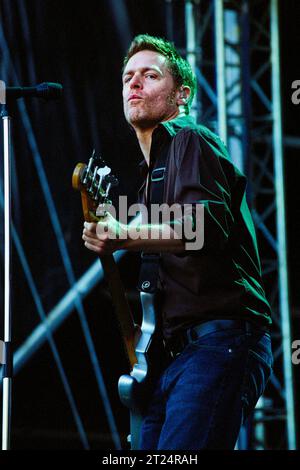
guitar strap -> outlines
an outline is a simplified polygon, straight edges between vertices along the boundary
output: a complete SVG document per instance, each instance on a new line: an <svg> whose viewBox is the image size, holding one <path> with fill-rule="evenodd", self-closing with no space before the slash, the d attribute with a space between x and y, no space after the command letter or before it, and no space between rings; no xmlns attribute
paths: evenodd
<svg viewBox="0 0 300 470"><path fill-rule="evenodd" d="M154 293L158 293L159 289L158 283L159 275L159 266L161 257L160 253L141 252L141 265L138 285L138 289L143 292ZM157 204L159 205L163 203L164 182L166 177L166 156L164 151L162 151L153 166L149 179L148 197L147 201L148 217L149 222L151 225L151 204ZM154 223L158 223L157 219Z"/></svg>

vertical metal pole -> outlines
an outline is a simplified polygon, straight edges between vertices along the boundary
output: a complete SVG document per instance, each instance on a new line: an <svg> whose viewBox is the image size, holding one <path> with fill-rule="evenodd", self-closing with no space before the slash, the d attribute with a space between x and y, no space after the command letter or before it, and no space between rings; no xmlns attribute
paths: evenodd
<svg viewBox="0 0 300 470"><path fill-rule="evenodd" d="M243 0L241 7L240 30L240 38L241 42L240 47L241 52L240 55L241 70L242 96L242 106L243 124L242 139L243 155L244 159L243 164L243 170L246 175L248 175L247 194L248 198L250 198L252 187L250 168L251 125L252 106L251 103L251 71L250 60L251 54L250 50L251 46L250 35L250 25L249 10L250 6L248 0Z"/></svg>
<svg viewBox="0 0 300 470"><path fill-rule="evenodd" d="M225 56L224 33L224 11L223 0L214 0L215 29L215 44L216 66L217 93L218 107L218 132L220 137L226 145L227 143L227 124L226 101L226 88L225 65Z"/></svg>
<svg viewBox="0 0 300 470"><path fill-rule="evenodd" d="M239 11L229 9L225 9L224 14L224 41L228 40L232 44L225 47L225 80L227 88L225 92L229 102L232 95L235 95L234 100L231 100L231 104L227 106L227 112L226 119L232 132L228 132L227 140L228 150L234 164L243 172L245 159L243 153L243 144L244 129L241 118L242 114L242 83L241 78L242 76L240 50L239 46L240 42ZM232 45L236 46L235 50ZM229 88L230 93L227 92Z"/></svg>
<svg viewBox="0 0 300 470"><path fill-rule="evenodd" d="M278 12L278 0L271 0L271 57L272 69L273 133L273 145L276 195L277 218L276 222L277 226L278 261L280 314L283 345L283 364L284 374L285 396L287 419L287 428L288 446L289 450L296 450L296 437L295 414L293 386L293 379L291 355L291 340L290 323L289 300L288 278L285 221L285 199L284 180L283 157L282 124L282 115L280 93L281 87L280 80L279 35Z"/></svg>
<svg viewBox="0 0 300 470"><path fill-rule="evenodd" d="M194 74L196 75L196 38L195 17L193 1L191 0L185 0L185 19L186 41L186 49L187 53L186 58L190 65ZM192 107L190 111L190 115L197 121L197 90L195 94Z"/></svg>
<svg viewBox="0 0 300 470"><path fill-rule="evenodd" d="M255 449L253 450L263 450L266 448L265 439L264 413L265 401L265 400L263 396L261 396L258 401L256 407L255 414L255 418L256 422L254 428L255 443Z"/></svg>
<svg viewBox="0 0 300 470"><path fill-rule="evenodd" d="M11 402L12 374L11 339L11 196L11 187L10 164L11 160L10 156L11 148L11 119L4 110L2 117L3 123L4 167L4 334L5 356L3 378L3 399L2 432L2 450L8 450L10 446Z"/></svg>
<svg viewBox="0 0 300 470"><path fill-rule="evenodd" d="M168 40L173 42L174 40L174 26L173 9L173 5L172 0L165 0L166 23L166 28L167 36Z"/></svg>

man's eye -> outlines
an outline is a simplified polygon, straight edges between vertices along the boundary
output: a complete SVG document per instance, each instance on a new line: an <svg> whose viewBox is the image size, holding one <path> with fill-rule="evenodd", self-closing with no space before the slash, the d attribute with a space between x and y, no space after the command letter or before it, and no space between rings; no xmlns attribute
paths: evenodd
<svg viewBox="0 0 300 470"><path fill-rule="evenodd" d="M155 79L158 77L154 74L148 74L147 73L146 78Z"/></svg>
<svg viewBox="0 0 300 470"><path fill-rule="evenodd" d="M130 81L131 77L129 75L127 78L126 76L123 80L124 83L128 83Z"/></svg>

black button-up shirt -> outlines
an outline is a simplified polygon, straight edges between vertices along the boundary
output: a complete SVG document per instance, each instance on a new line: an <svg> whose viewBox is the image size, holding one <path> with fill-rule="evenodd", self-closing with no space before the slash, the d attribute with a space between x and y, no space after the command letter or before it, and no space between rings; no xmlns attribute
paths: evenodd
<svg viewBox="0 0 300 470"><path fill-rule="evenodd" d="M154 166L159 155L164 154L166 169L165 174L163 203L170 205L177 203L181 205L188 204L193 207L192 215L197 204L204 204L204 221L199 227L199 221L195 221L196 230L204 230L204 246L198 250L189 250L179 254L161 252L160 281L163 290L162 313L164 336L168 339L179 330L212 319L243 318L258 324L267 325L271 323L270 307L266 299L261 277L261 269L254 226L246 201L245 191L246 178L232 163L225 147L220 138L203 126L196 125L191 117L183 116L160 124L153 132L150 156L150 169ZM145 180L139 191L139 202L146 204L146 178L149 170L147 163L143 161L140 167ZM179 222L184 224L186 219L183 217Z"/></svg>

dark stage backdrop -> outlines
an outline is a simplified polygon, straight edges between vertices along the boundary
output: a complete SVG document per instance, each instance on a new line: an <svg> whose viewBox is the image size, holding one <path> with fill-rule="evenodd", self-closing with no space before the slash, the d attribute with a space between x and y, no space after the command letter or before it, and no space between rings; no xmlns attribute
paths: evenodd
<svg viewBox="0 0 300 470"><path fill-rule="evenodd" d="M46 103L39 100L32 100L25 103L27 114L17 105L12 105L14 158L13 191L13 220L25 253L45 312L50 312L70 287L51 222L36 164L41 159L76 278L80 277L96 258L84 248L81 238L82 222L80 197L71 188L71 175L78 161L86 162L94 148L109 162L120 180L119 194L127 194L130 202L134 202L140 179L137 166L142 157L134 137L123 117L120 74L124 52L134 35L145 32L166 37L168 27L164 0L89 0L83 3L63 0L0 0L1 27L3 35L1 45L0 78L10 85L30 85L46 81L63 83L64 89L63 100ZM13 396L12 447L17 448L83 448L49 345L45 344L15 376L13 384ZM113 448L113 443L93 372L77 313L73 313L53 335L92 449ZM106 286L104 284L93 289L84 302L84 308L113 409L115 420L123 441L129 429L127 412L119 402L117 394L117 382L120 374L128 371ZM287 134L295 136L299 134L299 108L291 103L291 82L300 78L298 52L300 47L298 33L300 21L296 19L297 0L280 1L281 17L284 127ZM293 311L299 310L300 297L298 285L299 263L299 230L294 220L297 213L299 153L287 147L285 156L287 191L287 203L290 280ZM37 325L40 320L17 253L14 248L13 261L13 333L14 349L18 348ZM139 262L138 255L132 254L121 262L121 272L126 288L132 293L136 283ZM175 1L176 46L183 47L184 39L182 1ZM136 295L130 297L137 321L141 313ZM32 135L25 131L26 116L30 119ZM33 136L37 145L34 159L33 155Z"/></svg>

